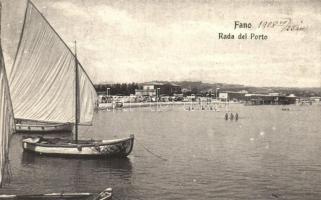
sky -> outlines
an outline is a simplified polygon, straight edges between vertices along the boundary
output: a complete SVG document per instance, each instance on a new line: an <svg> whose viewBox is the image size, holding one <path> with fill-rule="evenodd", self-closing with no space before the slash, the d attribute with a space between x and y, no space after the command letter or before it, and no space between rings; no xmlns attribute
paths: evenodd
<svg viewBox="0 0 321 200"><path fill-rule="evenodd" d="M78 58L94 83L109 82L142 82L154 80L173 81L201 81L211 83L215 82L259 86L308 87L321 87L321 1L270 1L266 0L258 1L251 0L239 1L169 0L43 0L32 0L35 4L69 46L73 49L74 40L77 40L77 47ZM3 5L2 24L2 43L7 68L9 72L13 61L20 35L27 0L1 0ZM258 27L260 21L282 21L291 19L292 24L298 24L305 29L298 31L283 31L281 26L263 29ZM225 40L219 39L219 33L230 33L237 37L239 33L256 34L264 34L268 36L268 40ZM251 23L252 28L248 29L242 28L233 29L236 21Z"/></svg>

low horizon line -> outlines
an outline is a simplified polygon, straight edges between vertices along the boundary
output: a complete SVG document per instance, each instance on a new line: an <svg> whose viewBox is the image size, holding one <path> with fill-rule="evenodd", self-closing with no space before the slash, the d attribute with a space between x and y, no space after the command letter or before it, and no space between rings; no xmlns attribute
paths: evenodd
<svg viewBox="0 0 321 200"><path fill-rule="evenodd" d="M189 82L199 82L207 84L218 84L231 85L235 85L243 87L247 87L264 88L303 88L320 88L321 90L321 84L320 82L320 86L260 86L248 85L233 83L214 82L206 82L198 80L183 80L179 81L175 80L176 81L157 80L149 80L151 81L147 81L135 82L136 81L128 82L127 81L121 82L117 82L109 81L111 82L106 81L94 83L94 85L103 84L126 84L135 83L139 84L151 82Z"/></svg>

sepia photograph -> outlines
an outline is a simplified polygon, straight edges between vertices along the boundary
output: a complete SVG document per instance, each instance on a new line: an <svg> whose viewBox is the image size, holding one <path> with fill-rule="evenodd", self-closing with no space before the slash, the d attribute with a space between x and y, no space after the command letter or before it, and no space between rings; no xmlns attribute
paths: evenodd
<svg viewBox="0 0 321 200"><path fill-rule="evenodd" d="M67 200L278 200L321 200L321 1L317 0L148 0L0 0L0 200Z"/></svg>

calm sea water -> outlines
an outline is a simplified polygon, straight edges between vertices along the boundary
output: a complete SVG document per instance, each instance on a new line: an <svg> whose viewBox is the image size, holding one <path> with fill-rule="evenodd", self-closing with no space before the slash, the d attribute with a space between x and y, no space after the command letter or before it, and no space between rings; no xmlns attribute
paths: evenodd
<svg viewBox="0 0 321 200"><path fill-rule="evenodd" d="M12 177L10 182L1 189L0 193L35 193L69 191L77 192L97 192L111 186L114 190L115 199L145 200L188 199L202 200L215 199L321 199L321 106L317 105L309 106L287 106L291 111L282 111L283 106L253 106L231 105L230 109L234 112L239 112L239 121L224 121L225 112L201 111L184 111L183 106L162 108L163 112L155 112L148 108L139 108L114 112L101 111L95 115L94 127L82 127L80 137L85 138L105 139L125 137L132 133L136 136L135 144L132 154L126 159L101 160L81 159L68 159L41 157L23 152L21 145L22 134L15 135L12 139L10 153Z"/></svg>

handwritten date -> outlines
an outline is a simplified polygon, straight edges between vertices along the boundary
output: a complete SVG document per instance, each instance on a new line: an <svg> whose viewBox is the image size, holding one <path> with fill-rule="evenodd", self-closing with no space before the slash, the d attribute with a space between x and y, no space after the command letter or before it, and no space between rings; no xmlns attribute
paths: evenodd
<svg viewBox="0 0 321 200"><path fill-rule="evenodd" d="M281 20L271 21L260 21L259 25L258 23L258 28L261 29L266 29L281 28L281 31L303 31L307 28L303 23L303 21L301 21L298 23L292 22L294 21L290 18L285 18Z"/></svg>

